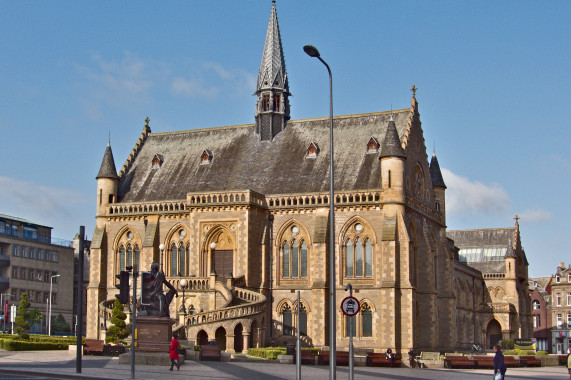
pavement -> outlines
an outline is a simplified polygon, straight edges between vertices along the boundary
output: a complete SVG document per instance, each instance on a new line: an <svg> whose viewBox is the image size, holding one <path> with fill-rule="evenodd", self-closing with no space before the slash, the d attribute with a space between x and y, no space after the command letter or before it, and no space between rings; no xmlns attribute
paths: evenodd
<svg viewBox="0 0 571 380"><path fill-rule="evenodd" d="M212 362L187 360L180 370L169 371L169 366L152 366L136 365L135 376L131 378L131 365L119 365L118 358L98 356L82 356L81 374L76 372L76 353L65 351L0 351L0 379L47 379L51 378L108 380L113 379L143 379L147 380L186 379L199 379L292 380L296 379L296 366L291 364L281 364L274 361L262 362L258 361L252 362L245 361L237 362ZM473 379L490 380L492 376L492 370L421 369L400 368L355 367L354 380L384 379L389 380L420 379L435 380L469 380ZM531 379L569 379L570 375L564 366L551 367L507 369L506 380ZM302 365L301 379L329 379L329 366ZM348 379L349 373L348 367L337 366L336 379Z"/></svg>

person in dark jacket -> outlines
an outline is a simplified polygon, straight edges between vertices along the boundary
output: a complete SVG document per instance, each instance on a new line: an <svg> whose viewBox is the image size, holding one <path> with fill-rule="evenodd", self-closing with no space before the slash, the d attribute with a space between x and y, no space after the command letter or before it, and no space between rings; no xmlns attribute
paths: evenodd
<svg viewBox="0 0 571 380"><path fill-rule="evenodd" d="M179 357L179 355L177 349L179 345L179 341L173 335L169 349L169 357L171 360L171 366L169 370L173 372L173 366L177 365L176 366L178 371L180 368L180 364L178 363Z"/></svg>
<svg viewBox="0 0 571 380"><path fill-rule="evenodd" d="M504 360L504 356L499 345L495 345L493 351L494 349L495 354L494 359L494 374L501 373L502 379L503 380L506 372L506 366Z"/></svg>

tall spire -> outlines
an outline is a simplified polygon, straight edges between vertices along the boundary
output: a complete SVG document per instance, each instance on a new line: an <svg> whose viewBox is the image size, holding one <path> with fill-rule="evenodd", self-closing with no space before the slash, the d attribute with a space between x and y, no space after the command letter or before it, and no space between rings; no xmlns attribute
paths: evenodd
<svg viewBox="0 0 571 380"><path fill-rule="evenodd" d="M261 63L258 75L256 94L258 98L257 100L255 113L256 123L256 131L260 136L261 140L271 140L280 132L285 128L286 121L290 119L289 112L289 85L285 65L285 61L279 28L275 0L273 0L272 5Z"/></svg>

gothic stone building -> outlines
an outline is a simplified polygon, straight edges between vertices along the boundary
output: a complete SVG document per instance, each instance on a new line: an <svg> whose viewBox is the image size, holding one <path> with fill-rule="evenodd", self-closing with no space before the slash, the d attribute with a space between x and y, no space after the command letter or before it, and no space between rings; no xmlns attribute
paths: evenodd
<svg viewBox="0 0 571 380"><path fill-rule="evenodd" d="M350 282L362 308L356 319L355 347L385 350L388 346L401 353L411 349L453 349L467 338L459 339L457 333L472 328L473 320L458 317L457 277L482 284L482 273L458 262L453 242L446 237L445 185L435 156L428 162L414 86L409 109L334 117L335 156L335 246L329 246L329 118L290 120L289 85L274 2L271 12L257 85L254 124L152 134L148 121L122 169L117 174L111 149L108 145L97 178L97 215L91 250L87 337L102 338L109 323L109 307L117 291L115 274L132 263L145 271L154 262L159 262L169 281L180 290L186 281L185 297L179 296L170 304L175 333L200 343L214 338L221 348L231 352L259 346L292 344L299 329L305 345L328 346L329 286L336 286L338 305L345 296L344 287ZM336 311L338 347L347 347L346 320L339 307ZM482 310L479 301L462 307L462 311L494 314L494 310ZM473 298L483 295L481 288L469 288ZM336 284L328 284L330 270L336 271ZM330 253L336 255L335 267L328 267ZM301 303L297 303L297 291L301 292Z"/></svg>

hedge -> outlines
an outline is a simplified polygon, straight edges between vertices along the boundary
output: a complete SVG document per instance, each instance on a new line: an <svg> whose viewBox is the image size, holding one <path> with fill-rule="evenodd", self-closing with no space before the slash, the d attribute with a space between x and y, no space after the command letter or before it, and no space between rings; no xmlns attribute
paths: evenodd
<svg viewBox="0 0 571 380"><path fill-rule="evenodd" d="M2 339L4 340L0 340L0 348L11 351L24 351L47 350L67 350L69 345L68 343L60 342L59 343L53 342L41 342L27 341L7 339Z"/></svg>
<svg viewBox="0 0 571 380"><path fill-rule="evenodd" d="M276 360L279 355L285 355L287 350L286 351L286 347L268 347L264 348L248 348L248 355L259 357L271 360ZM302 350L311 350L313 355L317 355L320 349L316 348L306 347L302 347Z"/></svg>

